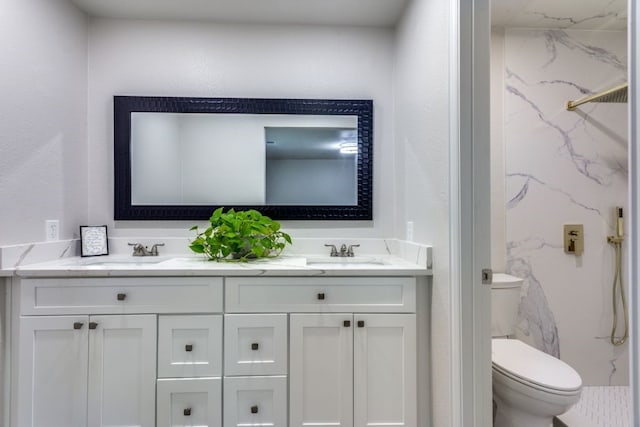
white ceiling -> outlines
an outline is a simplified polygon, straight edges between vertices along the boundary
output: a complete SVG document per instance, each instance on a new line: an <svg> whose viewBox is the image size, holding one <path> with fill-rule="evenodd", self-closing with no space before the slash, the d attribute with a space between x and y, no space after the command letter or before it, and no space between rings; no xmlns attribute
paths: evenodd
<svg viewBox="0 0 640 427"><path fill-rule="evenodd" d="M71 0L80 8L93 16L142 19L164 19L197 20L237 23L294 24L342 25L391 27L396 24L407 4L407 0Z"/></svg>
<svg viewBox="0 0 640 427"><path fill-rule="evenodd" d="M623 30L627 28L627 0L492 0L492 26L505 27L564 28L573 29Z"/></svg>
<svg viewBox="0 0 640 427"><path fill-rule="evenodd" d="M397 23L410 0L70 0L92 16L121 18L194 20L236 23L371 26L392 27ZM611 30L625 30L627 25L627 0L491 0L492 26L513 27L590 29Z"/></svg>

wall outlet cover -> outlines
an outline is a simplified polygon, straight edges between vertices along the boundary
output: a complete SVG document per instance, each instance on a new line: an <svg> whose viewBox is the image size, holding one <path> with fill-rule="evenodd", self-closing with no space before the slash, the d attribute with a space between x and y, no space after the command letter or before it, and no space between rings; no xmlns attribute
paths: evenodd
<svg viewBox="0 0 640 427"><path fill-rule="evenodd" d="M45 220L45 241L55 241L59 240L59 220Z"/></svg>

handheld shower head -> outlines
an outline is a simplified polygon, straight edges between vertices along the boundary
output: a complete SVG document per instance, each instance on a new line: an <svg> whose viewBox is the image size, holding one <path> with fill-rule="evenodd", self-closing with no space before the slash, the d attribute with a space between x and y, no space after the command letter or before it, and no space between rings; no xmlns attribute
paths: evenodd
<svg viewBox="0 0 640 427"><path fill-rule="evenodd" d="M616 207L616 234L619 238L623 237L624 233L624 227L623 208L621 207Z"/></svg>

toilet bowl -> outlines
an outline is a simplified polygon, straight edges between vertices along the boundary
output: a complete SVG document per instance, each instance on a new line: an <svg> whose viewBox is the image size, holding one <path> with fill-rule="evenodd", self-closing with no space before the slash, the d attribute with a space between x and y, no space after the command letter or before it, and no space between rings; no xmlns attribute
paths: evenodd
<svg viewBox="0 0 640 427"><path fill-rule="evenodd" d="M536 349L519 340L505 338L514 334L515 330L522 279L504 274L494 274L492 289L492 363L493 396L496 404L495 427L552 427L554 417L567 411L579 400L582 384L579 374L565 362Z"/></svg>
<svg viewBox="0 0 640 427"><path fill-rule="evenodd" d="M555 416L562 414L578 402L580 397L582 382L578 373L566 363L534 348L518 340L506 339L492 339L492 366L493 392L496 405L495 427L551 427Z"/></svg>

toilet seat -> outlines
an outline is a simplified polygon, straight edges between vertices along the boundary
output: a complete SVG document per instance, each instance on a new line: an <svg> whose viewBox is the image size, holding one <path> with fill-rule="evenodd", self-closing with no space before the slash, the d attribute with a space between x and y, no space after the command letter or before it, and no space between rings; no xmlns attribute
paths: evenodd
<svg viewBox="0 0 640 427"><path fill-rule="evenodd" d="M571 366L560 360L536 349L518 340L512 339L492 339L492 364L495 371L513 380L538 390L553 394L566 395L572 395L580 392L582 384L580 376Z"/></svg>

